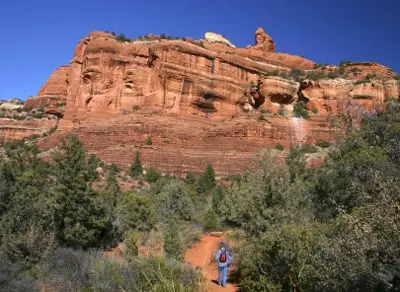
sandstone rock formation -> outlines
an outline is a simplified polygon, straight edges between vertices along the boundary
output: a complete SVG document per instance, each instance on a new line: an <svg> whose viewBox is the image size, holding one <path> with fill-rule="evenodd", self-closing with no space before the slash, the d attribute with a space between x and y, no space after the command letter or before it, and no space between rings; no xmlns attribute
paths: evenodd
<svg viewBox="0 0 400 292"><path fill-rule="evenodd" d="M37 95L29 98L25 104L25 108L38 108L43 107L47 113L55 114L61 116L63 115L64 109L66 102L68 83L69 65L63 65L56 69L50 77L40 89Z"/></svg>
<svg viewBox="0 0 400 292"><path fill-rule="evenodd" d="M331 125L330 119L347 109L354 112L370 111L390 97L399 98L399 84L390 68L373 63L347 63L343 66L314 69L315 63L302 57L274 52L275 45L271 38L261 29L256 30L256 45L248 48L235 48L219 43L195 41L153 39L145 41L119 42L113 35L102 32L93 32L78 42L70 65L58 68L35 97L28 99L26 105L35 107L46 105L46 111L61 117L57 131L39 144L44 148L51 148L57 145L61 136L72 130L81 138L90 152L94 153L107 162L112 162L126 168L132 163L135 151L139 150L145 167L154 167L168 174L183 175L188 170L196 172L202 171L208 162L212 164L219 175L238 173L255 164L255 153L266 147L274 148L278 144L282 144L287 151L291 147L322 140L333 140L341 130ZM294 105L301 100L311 112L308 120L293 116ZM153 145L147 145L146 140L150 135ZM295 67L301 74L292 71Z"/></svg>
<svg viewBox="0 0 400 292"><path fill-rule="evenodd" d="M253 46L249 46L246 48L250 49L255 48L253 49L261 50L265 52L274 52L275 50L275 43L269 35L265 33L264 29L262 28L258 28L255 33L255 45Z"/></svg>
<svg viewBox="0 0 400 292"><path fill-rule="evenodd" d="M236 46L234 45L228 40L223 36L220 34L215 33L211 32L207 32L206 34L205 32L205 40L211 42L222 43L227 45L233 48L236 48Z"/></svg>

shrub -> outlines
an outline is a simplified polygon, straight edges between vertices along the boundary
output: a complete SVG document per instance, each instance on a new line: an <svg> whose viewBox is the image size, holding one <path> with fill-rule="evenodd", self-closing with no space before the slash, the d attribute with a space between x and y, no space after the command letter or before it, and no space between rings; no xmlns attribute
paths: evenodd
<svg viewBox="0 0 400 292"><path fill-rule="evenodd" d="M301 102L296 103L293 108L293 112L296 118L297 117L301 117L305 119L307 119L309 118L309 114L305 107L305 105L304 101L299 101Z"/></svg>
<svg viewBox="0 0 400 292"><path fill-rule="evenodd" d="M284 150L284 146L282 144L278 143L275 147L275 149L280 150L278 151L283 151Z"/></svg>
<svg viewBox="0 0 400 292"><path fill-rule="evenodd" d="M324 78L325 76L323 72L324 71L318 70L316 71L308 72L306 76L306 79L314 80L318 80Z"/></svg>
<svg viewBox="0 0 400 292"><path fill-rule="evenodd" d="M23 140L14 140L16 141L12 141L4 143L3 147L7 150L11 151L14 150L18 149L24 146L25 144Z"/></svg>
<svg viewBox="0 0 400 292"><path fill-rule="evenodd" d="M56 131L57 129L57 125L51 128L50 129L48 132L49 136L50 135Z"/></svg>
<svg viewBox="0 0 400 292"><path fill-rule="evenodd" d="M354 84L355 85L363 84L368 83L370 83L372 80L377 78L377 75L375 74L367 74L364 79L356 81Z"/></svg>
<svg viewBox="0 0 400 292"><path fill-rule="evenodd" d="M59 107L62 107L66 105L66 102L61 102L56 104L58 108Z"/></svg>
<svg viewBox="0 0 400 292"><path fill-rule="evenodd" d="M149 168L146 172L146 173L145 177L148 182L152 183L156 182L159 178L160 180L161 175L153 168Z"/></svg>
<svg viewBox="0 0 400 292"><path fill-rule="evenodd" d="M343 66L348 65L354 62L347 60L341 60L339 64L339 66Z"/></svg>
<svg viewBox="0 0 400 292"><path fill-rule="evenodd" d="M260 114L257 120L260 121L266 121L266 119L264 115L262 114Z"/></svg>
<svg viewBox="0 0 400 292"><path fill-rule="evenodd" d="M116 40L122 42L128 42L132 41L128 38L122 33L121 34L117 36Z"/></svg>
<svg viewBox="0 0 400 292"><path fill-rule="evenodd" d="M292 69L289 74L290 77L299 82L301 82L301 81L304 77L306 75L304 70L301 70L296 68L292 68Z"/></svg>
<svg viewBox="0 0 400 292"><path fill-rule="evenodd" d="M195 182L195 178L193 173L189 171L186 174L186 183L189 184L194 184Z"/></svg>
<svg viewBox="0 0 400 292"><path fill-rule="evenodd" d="M168 180L164 179L165 180L160 180L155 184L153 191L156 192L156 197L158 209L159 217L160 221L165 221L171 218L178 220L185 221L189 221L193 218L195 209L193 201L191 195L189 187L182 181L173 179ZM161 187L156 184L165 184L161 186Z"/></svg>
<svg viewBox="0 0 400 292"><path fill-rule="evenodd" d="M265 109L261 109L260 112L262 114L266 114L270 113L270 111Z"/></svg>
<svg viewBox="0 0 400 292"><path fill-rule="evenodd" d="M125 258L129 260L134 258L138 255L139 247L139 235L137 231L135 230L128 230L124 233L123 238L123 242L125 246L124 253Z"/></svg>
<svg viewBox="0 0 400 292"><path fill-rule="evenodd" d="M321 63L317 63L315 64L314 65L314 69L318 69L323 67L324 65Z"/></svg>
<svg viewBox="0 0 400 292"><path fill-rule="evenodd" d="M205 193L209 191L215 187L216 186L215 173L211 164L208 164L205 170L202 175L199 179L197 187L198 192L201 193Z"/></svg>
<svg viewBox="0 0 400 292"><path fill-rule="evenodd" d="M146 145L152 145L152 141L151 136L147 136L146 141Z"/></svg>
<svg viewBox="0 0 400 292"><path fill-rule="evenodd" d="M204 226L207 231L215 230L217 228L218 220L217 214L215 212L213 208L209 208L207 212L204 214L203 218Z"/></svg>
<svg viewBox="0 0 400 292"><path fill-rule="evenodd" d="M171 219L168 223L167 229L164 233L164 249L168 258L171 258L177 260L181 260L183 256L183 248L181 238L179 234L178 224L177 224L175 220Z"/></svg>
<svg viewBox="0 0 400 292"><path fill-rule="evenodd" d="M29 141L32 141L40 137L40 135L36 134L34 134L30 136L27 138Z"/></svg>
<svg viewBox="0 0 400 292"><path fill-rule="evenodd" d="M123 194L121 198L117 201L116 214L116 224L118 228L119 233L122 234L129 230L146 231L150 231L154 226L156 222L156 216L155 206L153 201L148 195L144 195L138 194L134 192L129 192Z"/></svg>
<svg viewBox="0 0 400 292"><path fill-rule="evenodd" d="M317 114L318 112L318 108L317 107L313 107L311 111L313 112L311 113Z"/></svg>
<svg viewBox="0 0 400 292"><path fill-rule="evenodd" d="M142 108L138 105L136 105L132 107L132 110L135 111L139 110Z"/></svg>
<svg viewBox="0 0 400 292"><path fill-rule="evenodd" d="M131 177L138 179L139 178L142 176L142 170L143 172L142 165L140 159L140 155L139 151L136 151L135 155L135 159L133 164L131 165L130 169L130 173Z"/></svg>
<svg viewBox="0 0 400 292"><path fill-rule="evenodd" d="M325 140L319 140L316 142L316 146L323 148L328 148L330 146L330 142L329 142Z"/></svg>

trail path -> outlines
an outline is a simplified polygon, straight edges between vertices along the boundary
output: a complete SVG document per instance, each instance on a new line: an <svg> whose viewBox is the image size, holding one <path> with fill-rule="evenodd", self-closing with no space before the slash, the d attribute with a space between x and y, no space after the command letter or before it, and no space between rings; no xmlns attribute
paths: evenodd
<svg viewBox="0 0 400 292"><path fill-rule="evenodd" d="M202 237L201 241L196 244L191 248L186 251L185 256L185 261L197 267L201 267L203 271L206 282L205 285L207 292L216 292L220 291L231 292L239 291L238 287L234 284L228 282L227 287L225 288L218 286L217 282L218 274L216 261L212 262L212 258L219 247L219 243L224 237L219 237L208 234Z"/></svg>

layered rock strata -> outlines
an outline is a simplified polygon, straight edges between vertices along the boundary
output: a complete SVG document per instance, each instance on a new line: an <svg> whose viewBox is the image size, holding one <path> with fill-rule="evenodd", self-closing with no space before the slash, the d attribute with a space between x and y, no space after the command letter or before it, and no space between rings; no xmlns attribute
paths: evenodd
<svg viewBox="0 0 400 292"><path fill-rule="evenodd" d="M393 71L386 67L373 63L346 63L340 67L332 66L316 69L315 63L302 57L275 52L275 42L261 29L256 30L255 45L244 48L235 48L223 43L159 39L147 41L119 42L113 35L103 32L93 32L77 44L70 66L59 67L39 91L38 96L27 101L27 106L46 106L46 111L62 116L58 129L54 134L40 144L44 149L56 146L61 136L70 131L77 133L90 151L109 162L114 162L126 168L132 162L135 151L140 151L144 165L155 167L166 173L184 174L188 170L198 172L211 162L219 175L237 173L255 165L255 154L261 149L282 144L286 150L292 147L319 140L333 140L340 130L330 125L331 117L337 117L345 108L353 112L371 111L390 97L399 98L399 84ZM294 107L301 100L310 112L310 119L296 118L293 113ZM330 75L340 71L340 75L329 79L325 77L312 80L308 76L314 72ZM301 79L292 75L293 68L302 72ZM153 145L145 144L149 135Z"/></svg>

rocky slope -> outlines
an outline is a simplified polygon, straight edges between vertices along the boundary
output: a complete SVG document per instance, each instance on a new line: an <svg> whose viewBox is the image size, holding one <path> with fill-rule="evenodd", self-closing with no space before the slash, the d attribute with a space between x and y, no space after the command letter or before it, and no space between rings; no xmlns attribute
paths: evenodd
<svg viewBox="0 0 400 292"><path fill-rule="evenodd" d="M302 57L275 52L275 42L261 29L256 29L255 44L246 48L236 48L223 42L209 41L195 41L191 39L170 40L151 35L147 40L133 41L119 41L114 35L104 32L92 32L78 43L70 65L58 68L40 90L37 96L27 99L27 107L44 107L46 113L61 117L57 131L39 145L44 148L54 147L65 133L73 131L80 136L89 150L105 160L126 167L131 163L136 149L141 152L143 165L156 167L166 173L183 174L188 170L200 172L207 163L212 163L218 174L234 174L254 165L256 152L266 147L276 147L279 143L287 150L294 146L319 140L332 140L341 129L334 126L333 120L339 120L344 113L356 120L366 111L371 111L389 98L399 98L399 83L394 72L388 68L374 63L344 63L339 66L321 66ZM307 111L309 119L294 117Z"/></svg>

